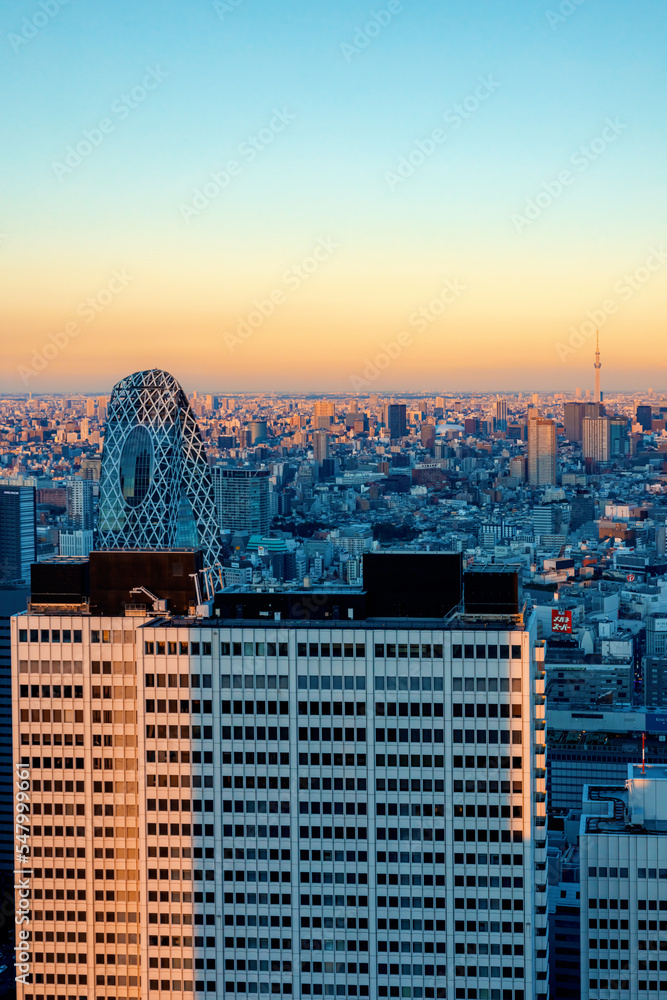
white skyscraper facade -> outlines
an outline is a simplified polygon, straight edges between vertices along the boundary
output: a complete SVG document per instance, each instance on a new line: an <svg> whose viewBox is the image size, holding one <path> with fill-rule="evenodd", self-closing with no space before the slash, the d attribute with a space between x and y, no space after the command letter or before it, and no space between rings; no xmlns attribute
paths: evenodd
<svg viewBox="0 0 667 1000"><path fill-rule="evenodd" d="M581 1000L595 1000L612 997L620 1000L657 999L667 995L667 961L664 944L667 939L667 770L664 766L628 764L628 781L618 785L585 786L580 833L581 870Z"/></svg>
<svg viewBox="0 0 667 1000"><path fill-rule="evenodd" d="M310 590L278 597L235 590L211 618L94 615L43 611L14 617L15 755L31 772L33 862L31 943L33 983L18 990L24 1000L61 996L116 998L259 995L547 1000L546 834L543 667L534 614L455 613L447 619L358 618L363 589L351 588L335 597Z"/></svg>

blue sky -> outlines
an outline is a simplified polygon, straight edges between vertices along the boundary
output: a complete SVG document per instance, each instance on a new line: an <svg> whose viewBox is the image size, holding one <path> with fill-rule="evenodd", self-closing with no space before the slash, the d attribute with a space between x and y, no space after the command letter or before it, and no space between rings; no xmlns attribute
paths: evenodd
<svg viewBox="0 0 667 1000"><path fill-rule="evenodd" d="M29 387L103 387L107 379L161 359L193 386L213 377L220 388L251 388L279 376L281 388L346 388L350 373L448 274L464 277L470 290L454 316L392 371L390 379L426 387L433 378L433 350L444 379L508 381L508 389L580 384L590 360L581 353L562 364L553 345L606 296L620 274L639 265L664 231L665 103L665 5L595 0L555 3L404 0L400 5L343 0L334 5L260 0L149 4L43 0L52 17L36 3L7 1L0 12L4 111L0 134L4 151L1 217L4 317L12 347L4 389L18 391L17 365L68 317L82 298L104 286L113 267L128 267L136 277L128 291L96 321L95 337L73 343ZM327 234L339 240L341 250L294 302L233 357L220 344L220 335L276 284L281 273ZM666 268L608 325L608 359L628 385L627 338L641 324L646 347L639 343L635 378L642 385L661 341ZM243 141L268 126L276 108L295 117L240 173L197 217L185 223L182 208L215 171L236 158ZM568 190L518 234L512 219L565 168L574 175ZM447 138L404 182L391 189L386 176L439 126ZM106 117L112 128L74 170L58 178L54 165ZM474 93L480 78L495 81L495 89L457 130L443 123L443 115ZM574 152L599 137L609 118L624 128L584 172L572 166ZM121 118L115 109L150 70L163 80ZM470 335L483 347L489 372L480 372L478 355L467 360L456 344ZM185 352L179 328L198 331Z"/></svg>

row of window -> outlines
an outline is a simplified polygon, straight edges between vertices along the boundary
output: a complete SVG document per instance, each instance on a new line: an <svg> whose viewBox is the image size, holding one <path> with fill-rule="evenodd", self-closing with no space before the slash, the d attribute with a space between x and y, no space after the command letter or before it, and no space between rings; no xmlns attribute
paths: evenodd
<svg viewBox="0 0 667 1000"><path fill-rule="evenodd" d="M176 936L162 935L159 937L156 935L149 935L148 940L149 947L181 947L188 948L193 946L193 942L195 948L203 948L205 947L214 949L216 945L216 940L214 936L204 938L199 936L193 938L189 936ZM111 938L113 944L114 934L107 935L107 939ZM264 938L260 941L267 941L267 945L261 945L268 948L268 939Z"/></svg>
<svg viewBox="0 0 667 1000"><path fill-rule="evenodd" d="M19 629L19 643L31 642L76 643L82 643L82 631L79 629L43 629ZM126 633L130 638L125 641L133 642L133 632Z"/></svg>
<svg viewBox="0 0 667 1000"><path fill-rule="evenodd" d="M493 770L498 769L522 769L522 757L518 756L499 756L489 756L457 755L453 755L452 762L454 768L463 768L465 765L466 770L473 768Z"/></svg>
<svg viewBox="0 0 667 1000"><path fill-rule="evenodd" d="M443 677L434 677L380 676L375 676L375 690L380 691L424 691L428 692L433 691L444 691Z"/></svg>
<svg viewBox="0 0 667 1000"><path fill-rule="evenodd" d="M216 874L212 871L207 871L184 869L157 869L149 868L147 872L147 876L149 880L170 880L168 879L190 881L194 880L199 881L214 881Z"/></svg>
<svg viewBox="0 0 667 1000"><path fill-rule="evenodd" d="M206 725L194 725L190 726L186 725L168 725L160 724L156 725L152 724L146 724L146 739L181 739L185 740L196 739L213 740L212 726ZM103 712L104 722L111 722L115 720L105 718L112 713L107 712ZM276 739L276 736L271 736L270 739Z"/></svg>
<svg viewBox="0 0 667 1000"><path fill-rule="evenodd" d="M483 703L462 705L461 703L455 703L452 707L452 714L454 718L460 718L464 716L467 718L486 718L488 710L488 718L511 718L522 718L522 708L521 703L500 705Z"/></svg>
<svg viewBox="0 0 667 1000"><path fill-rule="evenodd" d="M289 703L286 701L247 701L235 700L236 701L223 700L221 703L221 710L223 715L238 714L258 714L289 715ZM338 707L336 714L342 715L342 702L335 703ZM346 714L354 714L353 706ZM355 703L349 703L352 707Z"/></svg>
<svg viewBox="0 0 667 1000"><path fill-rule="evenodd" d="M468 804L464 806L463 804L455 804L453 808L453 815L456 817L461 817L465 815L466 817L491 818L498 818L499 816L503 818L522 818L522 805L510 805L481 805Z"/></svg>
<svg viewBox="0 0 667 1000"><path fill-rule="evenodd" d="M165 687L182 688L212 688L212 674L200 674L159 674L147 673L145 676L145 687L150 687L167 688Z"/></svg>
<svg viewBox="0 0 667 1000"><path fill-rule="evenodd" d="M423 885L430 886L445 886L445 878L444 874L438 874L434 876L429 874L403 874L399 876L397 873L378 873L378 885L410 885L419 886Z"/></svg>
<svg viewBox="0 0 667 1000"><path fill-rule="evenodd" d="M452 741L454 744L458 743L499 744L507 745L511 743L516 745L522 743L522 731L519 729L510 731L505 729L501 730L469 729L464 730L456 729L452 729Z"/></svg>
<svg viewBox="0 0 667 1000"><path fill-rule="evenodd" d="M433 803L402 803L400 804L391 802L387 803L379 802L376 807L377 816L395 816L397 815L406 816L410 815L415 816L445 816L445 811L444 802L432 804Z"/></svg>
<svg viewBox="0 0 667 1000"><path fill-rule="evenodd" d="M169 700L163 699L146 699L145 706L146 714L169 714L171 715L180 713L185 714L212 714L212 702L209 700L179 700L173 699Z"/></svg>
<svg viewBox="0 0 667 1000"><path fill-rule="evenodd" d="M452 644L452 659L488 659L493 660L498 659L502 660L513 659L521 659L521 644L485 644L481 643L471 644L472 643L458 644Z"/></svg>
<svg viewBox="0 0 667 1000"><path fill-rule="evenodd" d="M356 766L365 768L367 757L365 753L332 753L324 753L314 752L310 753L300 752L298 756L300 765L323 766L323 767L334 766L339 766L354 767L356 762Z"/></svg>
<svg viewBox="0 0 667 1000"><path fill-rule="evenodd" d="M52 757L41 757L22 758L23 761L34 769L46 768L63 769L84 769L84 758L59 757Z"/></svg>
<svg viewBox="0 0 667 1000"><path fill-rule="evenodd" d="M63 734L39 733L31 733L33 734L21 733L21 745L27 745L30 743L34 746L44 745L50 747L53 739L53 746L70 746L74 745L79 746L84 746L84 738L83 734L77 734L67 733ZM28 763L30 758L22 758L22 762Z"/></svg>
<svg viewBox="0 0 667 1000"><path fill-rule="evenodd" d="M522 843L523 835L521 830L504 830L500 831L500 839L498 830L474 829L454 829L454 842L465 842L494 843L503 842ZM523 864L523 860L522 855L514 855L514 864ZM503 855L503 864L510 863L505 861Z"/></svg>
<svg viewBox="0 0 667 1000"><path fill-rule="evenodd" d="M99 661L93 660L91 663L91 673L94 675L108 675L112 674L117 675L123 674L130 675L135 675L136 671L134 662L128 661L123 662L119 661Z"/></svg>
<svg viewBox="0 0 667 1000"><path fill-rule="evenodd" d="M492 781L467 779L464 781L456 778L453 783L453 788L454 792L462 792L473 793L476 791L479 793L496 793L499 791L504 794L517 793L522 793L522 781Z"/></svg>
<svg viewBox="0 0 667 1000"><path fill-rule="evenodd" d="M214 825L208 823L203 825L196 823L191 826L190 824L166 823L161 823L157 824L148 822L146 827L148 836L158 836L163 837L169 835L177 837L179 836L188 837L192 836L197 837L203 836L210 837L214 837ZM113 830L105 828L105 836L114 836ZM95 832L95 836L100 836L103 834Z"/></svg>
<svg viewBox="0 0 667 1000"><path fill-rule="evenodd" d="M367 791L367 778L339 778L299 777L299 789L324 790L352 790Z"/></svg>
<svg viewBox="0 0 667 1000"><path fill-rule="evenodd" d="M83 665L82 661L60 660L49 661L27 660L19 660L19 673L66 674L82 674L83 670Z"/></svg>
<svg viewBox="0 0 667 1000"><path fill-rule="evenodd" d="M76 837L85 838L85 827L81 826L73 827L75 826L50 826L32 825L29 832L35 837L53 837L60 838L64 836L69 837L74 837L76 832Z"/></svg>
<svg viewBox="0 0 667 1000"><path fill-rule="evenodd" d="M444 977L446 973L446 966L428 964L423 966L403 963L399 964L393 963L389 964L385 963L378 963L378 975L383 976L395 976L400 975L404 976L431 977Z"/></svg>
<svg viewBox="0 0 667 1000"><path fill-rule="evenodd" d="M437 769L444 767L444 756L437 754L435 756L427 755L421 756L418 754L399 754L401 755L391 754L387 755L383 754L376 754L376 767L383 767L396 768L396 767L424 768L428 769L433 767Z"/></svg>
<svg viewBox="0 0 667 1000"><path fill-rule="evenodd" d="M348 658L365 658L366 652L365 643L361 643L297 642L297 656L315 658L339 658L343 657ZM249 643L244 643L244 646L249 646ZM240 645L234 642L234 646ZM235 651L233 655L238 655Z"/></svg>
<svg viewBox="0 0 667 1000"><path fill-rule="evenodd" d="M366 840L368 835L367 827L344 827L340 826L330 827L329 826L317 827L300 826L299 831L299 835L301 839L359 839Z"/></svg>
<svg viewBox="0 0 667 1000"><path fill-rule="evenodd" d="M179 980L156 980L150 979L148 985L150 991L156 991L160 990L164 991L183 992L187 994L192 994L193 989L197 992L207 992L215 994L217 989L215 980L211 981L197 981L187 980L182 982ZM115 977L107 977L107 985L115 985ZM96 976L97 985L104 985L104 977ZM254 991L249 988L248 992L257 992L256 987ZM268 988L267 990L259 992L269 992ZM292 993L291 988L287 992Z"/></svg>
<svg viewBox="0 0 667 1000"><path fill-rule="evenodd" d="M405 659L409 658L414 659L422 658L427 659L442 659L443 655L443 643L428 644L410 643L374 643L374 655L376 659Z"/></svg>
<svg viewBox="0 0 667 1000"><path fill-rule="evenodd" d="M205 856L208 859L214 859L214 848L189 847L169 846L160 845L162 846L148 846L147 851L147 856L165 858L170 857L175 858L179 857L201 859ZM107 848L105 852L107 857L114 857L114 849Z"/></svg>
<svg viewBox="0 0 667 1000"><path fill-rule="evenodd" d="M178 655L176 654L199 656L212 656L212 646L210 641L199 642L199 641L188 642L160 641L144 641L144 651L146 655ZM100 640L95 638L96 634L99 637L100 632L91 631L91 642L99 642ZM285 651L287 648L287 644L280 644L285 646ZM279 655L287 655L287 650L285 653Z"/></svg>
<svg viewBox="0 0 667 1000"><path fill-rule="evenodd" d="M279 838L286 839L290 839L290 826L267 825L249 825L245 827L239 824L234 825L228 824L223 824L223 837L228 838L236 838L261 839L270 838L275 839Z"/></svg>

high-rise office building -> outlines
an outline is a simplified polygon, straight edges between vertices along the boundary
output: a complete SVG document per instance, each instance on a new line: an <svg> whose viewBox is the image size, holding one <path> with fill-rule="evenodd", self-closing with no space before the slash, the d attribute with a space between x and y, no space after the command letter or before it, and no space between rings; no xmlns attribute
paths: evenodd
<svg viewBox="0 0 667 1000"><path fill-rule="evenodd" d="M252 446L267 441L268 435L267 424L267 420L254 420L249 424L250 443Z"/></svg>
<svg viewBox="0 0 667 1000"><path fill-rule="evenodd" d="M436 439L436 425L429 423L424 423L421 427L420 434L422 446L428 449L432 449L435 447Z"/></svg>
<svg viewBox="0 0 667 1000"><path fill-rule="evenodd" d="M67 519L69 527L83 531L92 531L94 527L94 516L93 483L92 479L80 478L69 479L67 483Z"/></svg>
<svg viewBox="0 0 667 1000"><path fill-rule="evenodd" d="M564 418L565 434L567 439L572 442L582 444L583 442L583 420L587 417L595 417L604 416L605 412L604 404L600 403L582 402L573 401L564 403Z"/></svg>
<svg viewBox="0 0 667 1000"><path fill-rule="evenodd" d="M328 432L322 428L313 432L313 451L314 461L321 467L326 459L329 457L329 439Z"/></svg>
<svg viewBox="0 0 667 1000"><path fill-rule="evenodd" d="M581 443L583 430L582 425L586 403L574 401L564 403L564 419L565 435L568 441L572 442Z"/></svg>
<svg viewBox="0 0 667 1000"><path fill-rule="evenodd" d="M528 420L528 483L533 486L552 485L556 483L556 426L554 420L545 418L536 418Z"/></svg>
<svg viewBox="0 0 667 1000"><path fill-rule="evenodd" d="M268 535L270 523L269 496L269 471L265 469L238 467L215 466L212 470L214 493L218 524L221 530L248 531L252 534Z"/></svg>
<svg viewBox="0 0 667 1000"><path fill-rule="evenodd" d="M325 428L331 425L335 418L335 402L324 399L318 400L314 403L313 416L313 423L316 428Z"/></svg>
<svg viewBox="0 0 667 1000"><path fill-rule="evenodd" d="M610 449L611 443L610 422L609 418L604 416L594 417L585 416L583 422L583 457L596 463L602 463L610 461Z"/></svg>
<svg viewBox="0 0 667 1000"><path fill-rule="evenodd" d="M158 370L137 372L115 385L110 399L102 459L98 527L98 544L101 549L168 549L183 545L193 545L204 550L207 565L211 566L220 560L220 543L210 471L199 429L183 389L171 374Z"/></svg>
<svg viewBox="0 0 667 1000"><path fill-rule="evenodd" d="M31 487L18 486L16 487L0 487L0 583L9 584L28 583L30 574L30 564L36 560L36 502L35 489Z"/></svg>
<svg viewBox="0 0 667 1000"><path fill-rule="evenodd" d="M497 396L494 406L494 429L502 431L507 430L507 401Z"/></svg>
<svg viewBox="0 0 667 1000"><path fill-rule="evenodd" d="M652 427L652 406L643 404L637 406L636 413L636 419L644 431L650 432Z"/></svg>
<svg viewBox="0 0 667 1000"><path fill-rule="evenodd" d="M580 833L581 887L581 1000L600 1000L611 997L627 1000L643 997L662 997L667 989L667 978L660 956L660 945L667 929L664 911L667 907L667 772L665 766L628 764L626 784L613 786L585 786Z"/></svg>
<svg viewBox="0 0 667 1000"><path fill-rule="evenodd" d="M526 461L524 456L515 456L510 459L509 468L510 476L516 479L521 483L525 482L526 474Z"/></svg>
<svg viewBox="0 0 667 1000"><path fill-rule="evenodd" d="M405 436L407 432L406 404L388 404L387 409L387 424L391 440L397 440Z"/></svg>
<svg viewBox="0 0 667 1000"><path fill-rule="evenodd" d="M15 758L30 770L32 867L30 913L32 984L19 987L19 1000L46 993L114 997L221 995L342 996L348 998L494 996L516 1000L547 1000L543 665L534 612L523 618L515 573L469 574L461 612L461 560L453 555L366 555L363 588L259 592L235 588L217 596L212 618L190 618L182 612L184 595L171 601L170 582L191 583L186 566L176 578L167 565L171 553L96 553L90 559L93 614L81 614L73 581L69 613L32 598L31 613L13 618ZM144 560L123 567L126 586L137 573L173 613L120 614L119 594L103 593L115 556ZM164 558L162 590L149 559ZM54 587L39 579L52 601Z"/></svg>
<svg viewBox="0 0 667 1000"><path fill-rule="evenodd" d="M609 451L611 459L625 457L629 452L628 422L625 417L617 416L609 417L610 448Z"/></svg>

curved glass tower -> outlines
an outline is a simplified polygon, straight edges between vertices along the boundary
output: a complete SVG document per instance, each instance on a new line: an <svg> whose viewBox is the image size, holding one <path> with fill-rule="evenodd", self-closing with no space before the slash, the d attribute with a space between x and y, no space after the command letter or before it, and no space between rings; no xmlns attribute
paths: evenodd
<svg viewBox="0 0 667 1000"><path fill-rule="evenodd" d="M114 386L108 409L101 470L99 514L99 549L171 549L186 546L201 548L206 566L213 566L220 558L220 541L211 475L196 421L182 387L168 372L150 369L127 377Z"/></svg>

